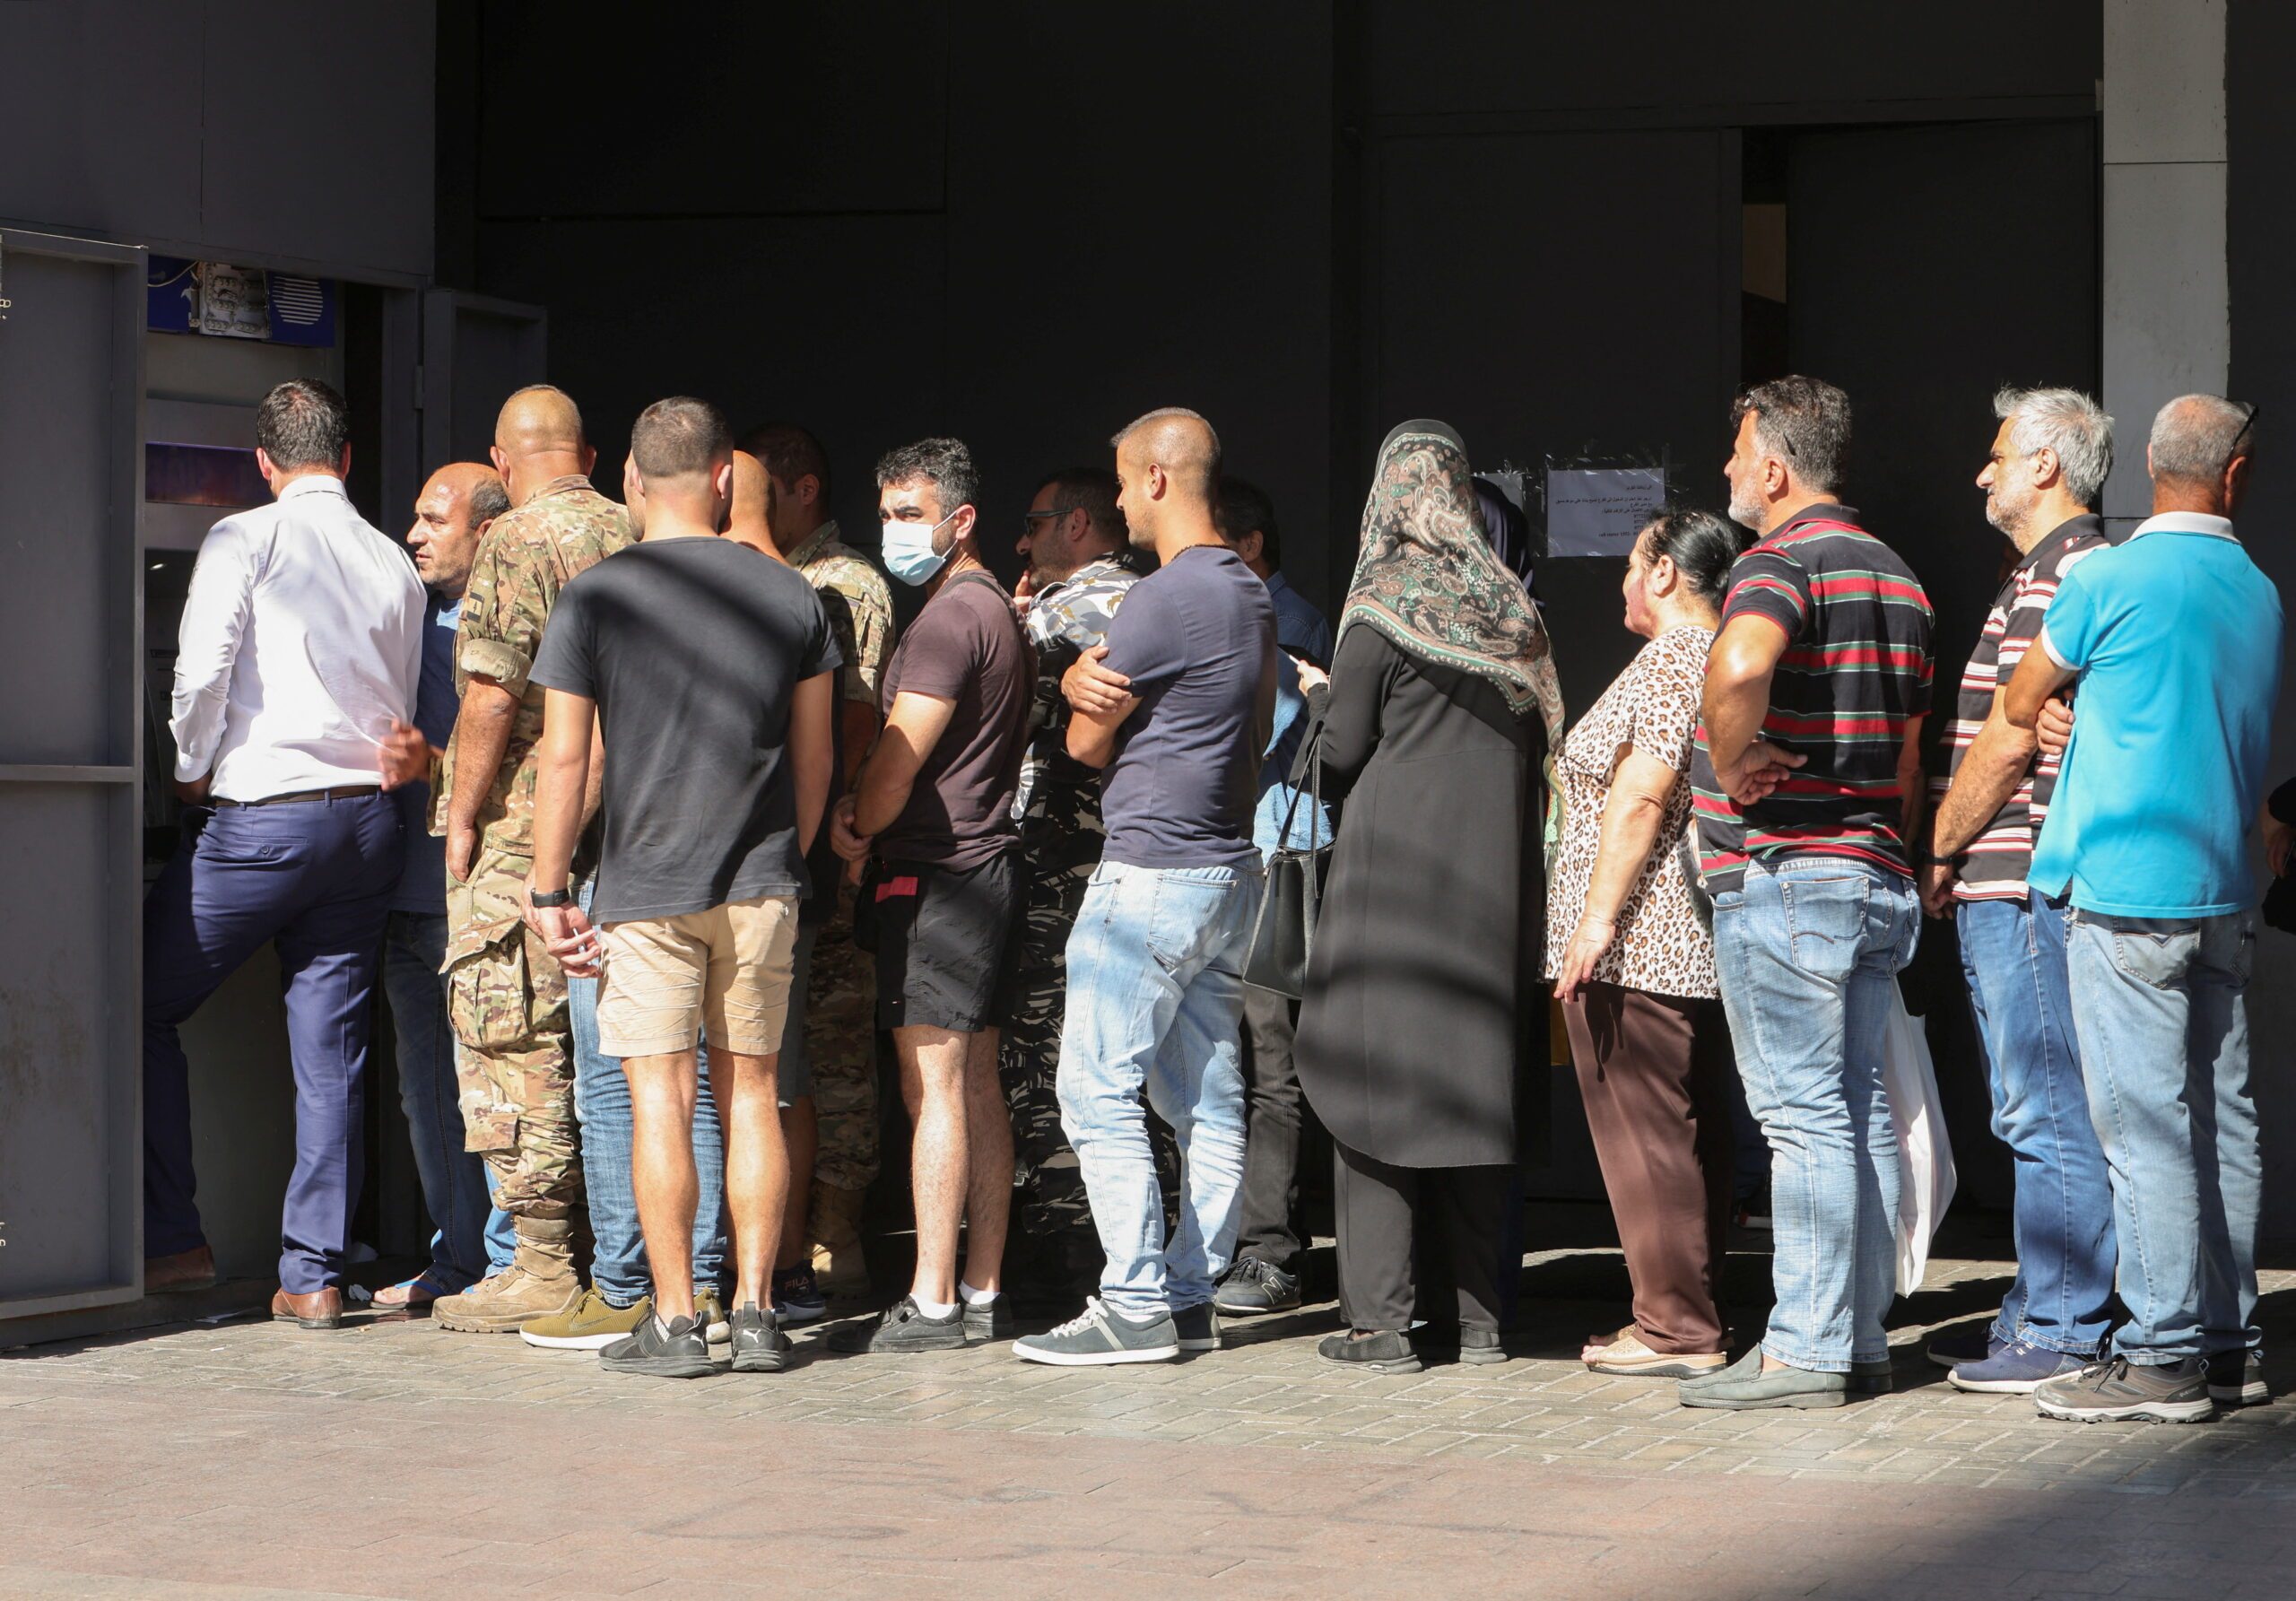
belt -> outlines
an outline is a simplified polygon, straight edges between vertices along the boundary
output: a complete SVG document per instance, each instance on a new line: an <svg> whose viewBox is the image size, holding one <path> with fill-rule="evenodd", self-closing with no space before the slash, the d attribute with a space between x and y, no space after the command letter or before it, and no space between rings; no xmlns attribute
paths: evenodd
<svg viewBox="0 0 2296 1601"><path fill-rule="evenodd" d="M211 805L220 808L254 808L299 803L355 798L380 794L379 785L363 785L310 790L277 795L250 801L242 801L221 797L211 797Z"/></svg>

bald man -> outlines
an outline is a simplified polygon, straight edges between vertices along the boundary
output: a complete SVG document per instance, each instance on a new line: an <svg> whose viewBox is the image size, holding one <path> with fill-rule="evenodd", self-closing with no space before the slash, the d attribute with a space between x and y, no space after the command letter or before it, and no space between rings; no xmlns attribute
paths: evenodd
<svg viewBox="0 0 2296 1601"><path fill-rule="evenodd" d="M1066 951L1068 988L1057 1083L1065 1128L1076 1157L1106 1259L1099 1292L1078 1318L1013 1344L1022 1359L1067 1367L1169 1360L1220 1344L1213 1297L1236 1240L1246 1136L1240 1054L1241 973L1264 872L1253 836L1257 771L1270 730L1276 683L1275 614L1264 584L1220 535L1215 511L1221 454L1215 432L1197 413L1172 407L1147 413L1114 437L1119 506L1134 544L1156 551L1161 570L1131 587L1100 644L1085 652L1064 676L1069 756L1102 770L1103 858L1084 895ZM1163 1208L1142 1100L1177 1132L1184 1185L1177 1237L1165 1240Z"/></svg>
<svg viewBox="0 0 2296 1601"><path fill-rule="evenodd" d="M442 773L449 933L445 956L468 1149L482 1154L495 1177L495 1204L511 1218L517 1240L512 1266L433 1305L440 1327L468 1332L510 1332L535 1318L573 1312L583 1297L571 1257L575 1210L580 1200L567 988L564 973L522 923L522 887L528 874L543 697L527 674L558 594L573 577L632 541L625 513L587 482L595 458L574 401L555 387L538 385L513 393L500 412L491 457L512 502L477 550L464 602L454 666L461 705Z"/></svg>
<svg viewBox="0 0 2296 1601"><path fill-rule="evenodd" d="M775 508L773 484L765 466L752 454L738 449L734 452L732 500L726 536L778 560L785 560L777 544L772 525Z"/></svg>
<svg viewBox="0 0 2296 1601"><path fill-rule="evenodd" d="M487 1274L488 1189L483 1161L469 1150L460 1108L446 985L440 974L448 937L443 845L430 834L432 765L449 740L457 712L453 658L462 605L479 544L510 502L500 474L486 463L461 462L442 466L423 486L405 539L427 592L420 679L413 725L398 725L385 747L382 786L396 794L406 845L405 863L386 924L382 979L392 1014L400 1088L419 1182L434 1231L431 1260L416 1276L376 1292L377 1307L417 1311L477 1282Z"/></svg>

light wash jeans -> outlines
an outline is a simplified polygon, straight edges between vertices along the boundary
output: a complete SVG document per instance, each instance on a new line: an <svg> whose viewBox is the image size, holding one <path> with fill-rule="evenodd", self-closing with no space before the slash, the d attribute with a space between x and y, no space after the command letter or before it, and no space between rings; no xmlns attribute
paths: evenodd
<svg viewBox="0 0 2296 1601"><path fill-rule="evenodd" d="M1776 1360L1806 1370L1837 1372L1889 1355L1883 1319L1894 1295L1900 1160L1883 1081L1883 1049L1898 972L1910 961L1919 935L1919 905L1911 879L1856 858L1799 855L1749 865L1741 887L1717 896L1714 926L1721 988L1748 1101L1770 1147L1775 1305L1762 1349Z"/></svg>
<svg viewBox="0 0 2296 1601"><path fill-rule="evenodd" d="M2104 1155L2092 1122L2074 1031L2063 911L2030 890L2024 899L1962 901L1954 909L1960 950L1991 1090L1994 1133L2011 1151L2014 1164L2013 1224L2018 1270L1992 1331L1993 1337L2085 1358L2096 1355L2109 1327L2115 1257L2111 1193Z"/></svg>
<svg viewBox="0 0 2296 1601"><path fill-rule="evenodd" d="M1065 1133L1074 1149L1106 1259L1101 1287L1103 1303L1135 1320L1209 1302L1232 1253L1238 1226L1246 1130L1240 1055L1241 970L1263 876L1259 866L1152 869L1104 861L1093 873L1066 946L1067 996L1057 1083ZM1142 1104L1145 1101L1173 1128L1183 1161L1178 1235L1166 1249L1162 1200Z"/></svg>
<svg viewBox="0 0 2296 1601"><path fill-rule="evenodd" d="M2245 997L2256 944L2253 917L2246 911L2196 919L2142 919L2074 910L2068 914L2068 966L2091 1113L2108 1163L2120 1247L2118 1291L2130 1318L2114 1335L2114 1351L2135 1363L2159 1364L2257 1346L2256 1257L2262 1174L2258 1125L2250 1089L2250 1057Z"/></svg>
<svg viewBox="0 0 2296 1601"><path fill-rule="evenodd" d="M650 1292L651 1280L634 1195L631 1160L634 1130L629 1085L619 1058L601 1054L596 1018L598 979L568 979L575 1068L575 1109L581 1133L583 1170L594 1245L593 1284L611 1305L626 1308ZM724 1157L721 1130L710 1092L706 1045L697 1047L697 1085L692 1144L699 1185L692 1242L691 1276L697 1290L718 1284L724 1271L726 1235L724 1215ZM580 904L588 911L595 880L580 887Z"/></svg>

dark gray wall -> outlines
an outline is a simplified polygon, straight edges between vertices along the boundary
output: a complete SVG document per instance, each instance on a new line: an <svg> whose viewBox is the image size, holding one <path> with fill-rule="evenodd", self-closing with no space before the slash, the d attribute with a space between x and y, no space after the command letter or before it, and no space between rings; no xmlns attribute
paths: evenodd
<svg viewBox="0 0 2296 1601"><path fill-rule="evenodd" d="M132 0L15 0L0 7L0 218L45 231L84 234L217 258L309 265L337 274L426 277L432 268L432 69L436 26L430 0L216 0L163 5Z"/></svg>

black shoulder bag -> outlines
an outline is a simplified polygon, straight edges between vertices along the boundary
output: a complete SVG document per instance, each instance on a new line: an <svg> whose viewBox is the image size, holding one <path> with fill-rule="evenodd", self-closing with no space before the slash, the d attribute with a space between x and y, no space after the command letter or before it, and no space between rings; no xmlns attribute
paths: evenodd
<svg viewBox="0 0 2296 1601"><path fill-rule="evenodd" d="M1331 845L1292 848L1292 827L1303 793L1312 805L1310 834L1313 838L1315 820L1323 817L1320 796L1320 757L1325 727L1319 717L1303 745L1300 761L1307 768L1307 787L1298 785L1299 767L1294 765L1292 791L1279 838L1281 843L1267 865L1263 892L1243 970L1245 983L1297 999L1304 996L1319 906L1322 870Z"/></svg>

